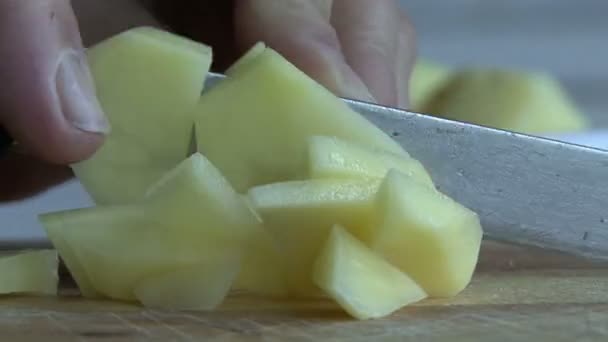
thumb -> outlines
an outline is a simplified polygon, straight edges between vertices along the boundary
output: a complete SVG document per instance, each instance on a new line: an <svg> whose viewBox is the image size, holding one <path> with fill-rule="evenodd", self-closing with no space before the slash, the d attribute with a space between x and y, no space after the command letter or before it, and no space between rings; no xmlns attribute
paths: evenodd
<svg viewBox="0 0 608 342"><path fill-rule="evenodd" d="M39 157L54 163L70 163L84 159L94 152L102 142L104 134L109 131L109 125L96 98L92 76L88 67L76 20L68 0L38 0L34 1L12 0L0 0L0 75L5 87L0 93L0 123L25 149Z"/></svg>

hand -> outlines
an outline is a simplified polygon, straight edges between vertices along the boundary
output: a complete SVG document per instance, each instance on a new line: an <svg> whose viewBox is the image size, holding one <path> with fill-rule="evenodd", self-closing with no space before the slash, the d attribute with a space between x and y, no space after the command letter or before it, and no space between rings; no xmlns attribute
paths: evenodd
<svg viewBox="0 0 608 342"><path fill-rule="evenodd" d="M262 41L282 54L298 67L339 96L369 101L391 106L407 107L409 77L415 56L414 31L395 0L221 0L186 0L173 3L161 0L73 0L71 8L69 0L0 0L0 78L5 84L0 96L0 122L19 143L27 154L0 160L0 179L11 184L12 189L0 189L3 198L14 199L16 195L5 195L12 190L26 195L70 177L69 169L65 167L59 173L57 165L64 165L86 159L102 144L108 125L103 112L95 97L92 80L85 58L84 47L134 26L149 25L162 27L211 45L215 53L214 70L222 71L257 41ZM53 174L49 182L32 182L31 178L42 179L48 174Z"/></svg>

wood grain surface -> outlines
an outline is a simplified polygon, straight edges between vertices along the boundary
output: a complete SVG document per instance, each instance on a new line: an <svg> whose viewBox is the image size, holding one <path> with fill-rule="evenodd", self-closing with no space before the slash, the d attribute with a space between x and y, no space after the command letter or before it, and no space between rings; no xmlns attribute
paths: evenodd
<svg viewBox="0 0 608 342"><path fill-rule="evenodd" d="M257 298L242 294L233 294L218 311L210 312L173 312L144 309L136 305L105 301L92 301L81 299L73 288L63 286L61 298L0 297L0 341L228 341L339 341L542 341L608 341L608 267L560 254L485 241L477 272L469 287L455 298L426 300L406 308L386 318L366 321L354 321L330 301L301 302L288 302Z"/></svg>

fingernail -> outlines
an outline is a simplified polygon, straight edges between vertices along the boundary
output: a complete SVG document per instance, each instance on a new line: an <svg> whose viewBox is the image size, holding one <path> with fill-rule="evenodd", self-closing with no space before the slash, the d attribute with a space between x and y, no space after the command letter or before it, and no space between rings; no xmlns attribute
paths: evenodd
<svg viewBox="0 0 608 342"><path fill-rule="evenodd" d="M96 96L93 78L86 62L86 56L82 53L75 51L67 51L62 54L58 67L55 80L56 84L56 89L62 113L67 121L75 127L83 131L93 133L108 133L110 130L110 125L98 101Z"/></svg>

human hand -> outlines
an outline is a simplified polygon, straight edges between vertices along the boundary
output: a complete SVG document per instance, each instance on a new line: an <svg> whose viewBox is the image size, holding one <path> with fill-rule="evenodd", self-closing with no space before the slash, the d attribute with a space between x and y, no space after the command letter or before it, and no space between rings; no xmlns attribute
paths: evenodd
<svg viewBox="0 0 608 342"><path fill-rule="evenodd" d="M103 112L95 98L91 77L86 64L83 45L90 45L130 27L145 25L160 26L211 45L217 58L213 67L220 72L257 41L262 41L282 54L302 70L339 96L369 101L391 106L407 107L408 82L415 54L413 30L395 0L288 0L182 1L173 4L167 1L103 0L72 0L73 11L68 0L40 0L34 1L0 0L0 73L6 88L0 94L0 125L4 126L27 153L16 158L4 158L0 163L0 177L10 176L11 191L27 195L69 177L69 169L65 167L59 173L57 165L65 165L87 158L99 147L108 128ZM15 195L7 195L4 188L0 193L5 198L14 199ZM41 180L49 173L53 175L48 183Z"/></svg>

